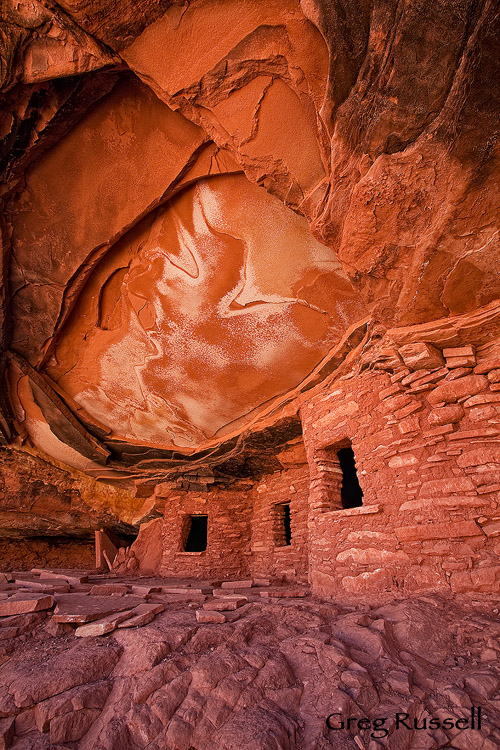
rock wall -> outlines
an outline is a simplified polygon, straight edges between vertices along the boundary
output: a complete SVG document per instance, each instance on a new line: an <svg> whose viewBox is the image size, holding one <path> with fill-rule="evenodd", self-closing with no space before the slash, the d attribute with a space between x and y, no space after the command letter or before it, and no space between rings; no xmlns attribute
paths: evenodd
<svg viewBox="0 0 500 750"><path fill-rule="evenodd" d="M316 398L302 408L305 441L311 469L311 490L309 499L310 573L314 589L322 594L388 591L409 593L425 589L500 591L499 543L496 537L500 534L500 489L499 478L500 396L497 389L498 359L476 359L472 346L444 348L445 360L434 346L422 343L399 349L409 366L402 366L393 374L373 369L339 380L332 391ZM362 507L344 510L339 506L339 488L332 479L332 462L336 448L347 438L351 439L364 498Z"/></svg>
<svg viewBox="0 0 500 750"><path fill-rule="evenodd" d="M2 481L0 528L50 535L89 535L95 527L145 523L165 513L164 540L148 562L170 575L310 577L317 592L496 588L497 385L500 327L498 191L499 17L492 0L424 2L313 0L202 0L185 3L119 0L109 7L100 0L27 5L7 0L2 39L1 91L0 430ZM336 449L352 445L365 498L361 508L342 508L342 473ZM210 522L207 552L189 553L182 549L185 518L205 507ZM143 532L132 567L146 566L147 531Z"/></svg>
<svg viewBox="0 0 500 750"><path fill-rule="evenodd" d="M500 465L500 360L491 344L479 346L440 346L419 340L396 348L379 347L367 360L373 364L332 380L322 391L304 402L300 410L305 434L278 455L281 469L249 483L237 493L226 490L188 491L167 497L163 537L163 571L169 575L245 575L293 580L310 580L314 591L322 596L412 593L425 590L478 591L500 591L500 484L498 480ZM363 497L360 507L343 507L341 493L343 474L336 452L348 443L352 446ZM210 531L206 552L182 552L183 524L188 514L207 513ZM285 542L282 510L289 503L291 540Z"/></svg>
<svg viewBox="0 0 500 750"><path fill-rule="evenodd" d="M257 577L290 580L307 580L308 568L308 530L307 526L309 483L309 474L307 466L297 468L293 468L267 476L256 484L252 496L251 555L249 563L252 576ZM283 503L289 503L290 513L290 527L291 535L290 544L285 544L284 531Z"/></svg>
<svg viewBox="0 0 500 750"><path fill-rule="evenodd" d="M160 569L161 574L170 577L222 578L229 577L239 578L248 576L249 572L248 562L251 508L248 497L248 490L227 490L214 488L210 491L172 494L166 498L165 520L163 530L163 553ZM185 552L184 547L189 529L189 518L194 515L207 515L207 547L205 552Z"/></svg>

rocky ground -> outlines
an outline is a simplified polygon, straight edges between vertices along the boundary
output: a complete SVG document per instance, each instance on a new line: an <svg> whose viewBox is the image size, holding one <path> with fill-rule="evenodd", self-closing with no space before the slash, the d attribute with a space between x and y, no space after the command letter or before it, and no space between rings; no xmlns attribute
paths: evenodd
<svg viewBox="0 0 500 750"><path fill-rule="evenodd" d="M488 595L444 597L435 595L368 603L328 603L312 598L305 588L239 584L239 589L207 583L140 578L111 578L41 572L15 575L1 585L0 746L20 750L79 748L83 750L209 750L311 750L388 747L394 750L432 750L445 747L460 750L493 750L500 747L500 685L498 608ZM481 730L470 729L471 705L482 709ZM334 712L353 718L348 729L336 728L340 720L332 716L329 729L325 719ZM445 719L465 720L458 728L438 727ZM397 712L408 717L395 729Z"/></svg>

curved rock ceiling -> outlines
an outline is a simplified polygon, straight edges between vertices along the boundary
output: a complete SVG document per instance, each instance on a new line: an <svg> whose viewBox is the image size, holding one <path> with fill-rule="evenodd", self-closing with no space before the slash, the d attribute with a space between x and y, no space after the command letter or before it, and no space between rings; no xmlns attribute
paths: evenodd
<svg viewBox="0 0 500 750"><path fill-rule="evenodd" d="M353 3L279 0L198 0L184 3L118 2L111 9L96 0L66 0L53 8L37 2L7 6L3 56L4 234L2 297L3 362L9 362L1 408L4 440L30 444L43 453L99 477L161 476L186 461L221 461L242 449L242 437L257 424L261 430L294 413L284 406L330 373L361 340L366 346L396 327L410 327L499 304L500 283L494 269L499 257L498 196L498 22L491 2L399 5L389 0Z"/></svg>
<svg viewBox="0 0 500 750"><path fill-rule="evenodd" d="M214 436L227 434L238 422L270 399L298 385L361 313L351 286L334 254L311 236L307 222L239 174L201 179L152 213L114 245L90 277L60 335L44 370L54 381L93 417L110 428L112 437L163 447L199 447Z"/></svg>

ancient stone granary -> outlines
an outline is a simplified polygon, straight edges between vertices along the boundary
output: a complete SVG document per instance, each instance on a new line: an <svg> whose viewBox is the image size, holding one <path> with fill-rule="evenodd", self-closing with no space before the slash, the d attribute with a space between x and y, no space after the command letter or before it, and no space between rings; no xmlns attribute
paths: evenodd
<svg viewBox="0 0 500 750"><path fill-rule="evenodd" d="M83 539L98 528L139 536L128 552L119 549L114 565L119 570L150 567L169 575L271 577L310 581L316 594L436 589L498 591L500 584L500 314L498 178L499 28L495 4L489 0L397 3L393 0L196 0L192 2L34 2L4 5L2 76L3 242L0 315L2 342L0 525L4 539Z"/></svg>

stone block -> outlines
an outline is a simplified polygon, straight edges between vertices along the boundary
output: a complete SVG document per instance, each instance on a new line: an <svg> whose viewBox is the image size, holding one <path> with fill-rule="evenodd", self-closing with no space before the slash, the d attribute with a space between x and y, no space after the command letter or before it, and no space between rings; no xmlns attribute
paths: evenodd
<svg viewBox="0 0 500 750"><path fill-rule="evenodd" d="M15 594L7 599L0 601L0 617L27 613L50 609L54 606L54 597L50 595L38 594Z"/></svg>
<svg viewBox="0 0 500 750"><path fill-rule="evenodd" d="M398 393L404 392L404 389L401 383L398 382L390 386L381 390L379 394L379 397L381 401L394 395Z"/></svg>
<svg viewBox="0 0 500 750"><path fill-rule="evenodd" d="M470 398L463 402L463 407L467 408L486 405L487 404L493 404L500 405L500 394L492 393L481 393Z"/></svg>
<svg viewBox="0 0 500 750"><path fill-rule="evenodd" d="M427 398L432 405L436 405L442 403L452 403L456 402L461 398L478 394L485 390L489 384L487 378L482 375L467 375L451 381L443 383L430 392Z"/></svg>
<svg viewBox="0 0 500 750"><path fill-rule="evenodd" d="M453 424L458 422L463 418L465 414L463 406L459 404L450 404L448 405L433 409L428 416L428 421L431 426L440 426L448 424Z"/></svg>
<svg viewBox="0 0 500 750"><path fill-rule="evenodd" d="M476 364L476 360L474 356L464 356L458 357L446 357L446 365L449 369L460 368L473 368Z"/></svg>
<svg viewBox="0 0 500 750"><path fill-rule="evenodd" d="M471 345L466 345L466 346L451 348L443 348L443 355L446 359L452 357L475 357L475 348Z"/></svg>
<svg viewBox="0 0 500 750"><path fill-rule="evenodd" d="M226 622L226 616L222 612L214 611L200 610L196 610L196 620L201 623L222 623Z"/></svg>
<svg viewBox="0 0 500 750"><path fill-rule="evenodd" d="M336 561L342 563L346 562L363 565L379 565L393 563L406 563L410 561L409 555L401 551L391 551L381 548L368 547L370 548L351 548L343 551L337 554Z"/></svg>
<svg viewBox="0 0 500 750"><path fill-rule="evenodd" d="M472 590L471 576L469 571L456 571L451 574L450 579L450 584L451 590L455 593L461 593Z"/></svg>
<svg viewBox="0 0 500 750"><path fill-rule="evenodd" d="M427 567L412 567L404 578L404 591L409 593L413 592L429 590L447 589L448 585L443 571Z"/></svg>
<svg viewBox="0 0 500 750"><path fill-rule="evenodd" d="M414 455L410 454L404 455L396 455L389 459L388 464L389 468L403 468L403 467L415 465L419 463L418 459Z"/></svg>
<svg viewBox="0 0 500 750"><path fill-rule="evenodd" d="M483 531L487 537L495 537L500 536L500 519L492 519L490 520L488 519L484 522L479 521L481 527Z"/></svg>
<svg viewBox="0 0 500 750"><path fill-rule="evenodd" d="M204 604L203 607L204 610L222 611L233 611L247 603L248 603L248 599L245 597L234 597L232 598L212 600Z"/></svg>
<svg viewBox="0 0 500 750"><path fill-rule="evenodd" d="M444 539L482 535L482 531L475 521L450 521L447 522L422 524L418 526L411 526L399 527L395 529L396 535L400 541L415 541L429 539Z"/></svg>
<svg viewBox="0 0 500 750"><path fill-rule="evenodd" d="M355 594L366 593L379 593L383 591L388 591L392 590L394 583L392 574L386 569L381 568L374 571L364 572L356 576L346 576L341 579L341 586L349 593Z"/></svg>
<svg viewBox="0 0 500 750"><path fill-rule="evenodd" d="M449 435L447 439L455 441L458 440L468 441L476 439L496 437L500 435L500 429L496 428L484 428L473 430L461 430Z"/></svg>
<svg viewBox="0 0 500 750"><path fill-rule="evenodd" d="M401 420L418 411L423 408L423 404L417 400L413 400L412 402L402 408L398 409L394 412L394 416L396 420Z"/></svg>
<svg viewBox="0 0 500 750"><path fill-rule="evenodd" d="M222 588L232 589L236 589L251 588L253 585L253 580L249 579L244 580L234 581L225 581L220 584Z"/></svg>
<svg viewBox="0 0 500 750"><path fill-rule="evenodd" d="M146 596L153 593L160 593L162 590L162 586L131 585L131 593L141 596Z"/></svg>
<svg viewBox="0 0 500 750"><path fill-rule="evenodd" d="M201 595L206 595L211 594L213 590L212 587L198 587L200 588L192 587L168 587L162 586L161 589L162 593L167 594L177 594L192 595L198 597Z"/></svg>
<svg viewBox="0 0 500 750"><path fill-rule="evenodd" d="M308 594L308 590L303 588L293 587L286 587L278 589L271 589L264 591L260 591L260 596L264 598L305 598Z"/></svg>
<svg viewBox="0 0 500 750"><path fill-rule="evenodd" d="M112 614L97 620L82 625L75 630L75 636L80 637L85 637L100 636L111 632L117 628L119 624L131 617L131 610Z"/></svg>
<svg viewBox="0 0 500 750"><path fill-rule="evenodd" d="M478 374L483 374L487 373L492 370L500 369L500 359L494 359L481 362L474 368L474 372Z"/></svg>
<svg viewBox="0 0 500 750"><path fill-rule="evenodd" d="M117 625L119 629L124 628L138 627L146 624L152 621L156 615L164 611L165 607L163 604L141 604L130 611L130 617Z"/></svg>
<svg viewBox="0 0 500 750"><path fill-rule="evenodd" d="M434 497L452 494L453 493L466 493L475 491L475 486L470 477L462 476L464 477L453 477L423 481L420 488L420 496L424 498L429 497Z"/></svg>
<svg viewBox="0 0 500 750"><path fill-rule="evenodd" d="M109 584L98 584L93 586L90 590L90 596L122 596L128 593L128 586L120 584Z"/></svg>
<svg viewBox="0 0 500 750"><path fill-rule="evenodd" d="M444 363L443 357L440 351L435 347L424 342L416 342L418 343L407 344L399 348L399 353L402 358L405 365L412 370L425 369L430 370L442 367Z"/></svg>
<svg viewBox="0 0 500 750"><path fill-rule="evenodd" d="M450 496L448 497L440 497L422 498L405 502L399 507L399 512L418 511L419 509L428 513L438 508L446 508L448 509L464 507L477 507L485 502L476 497Z"/></svg>

